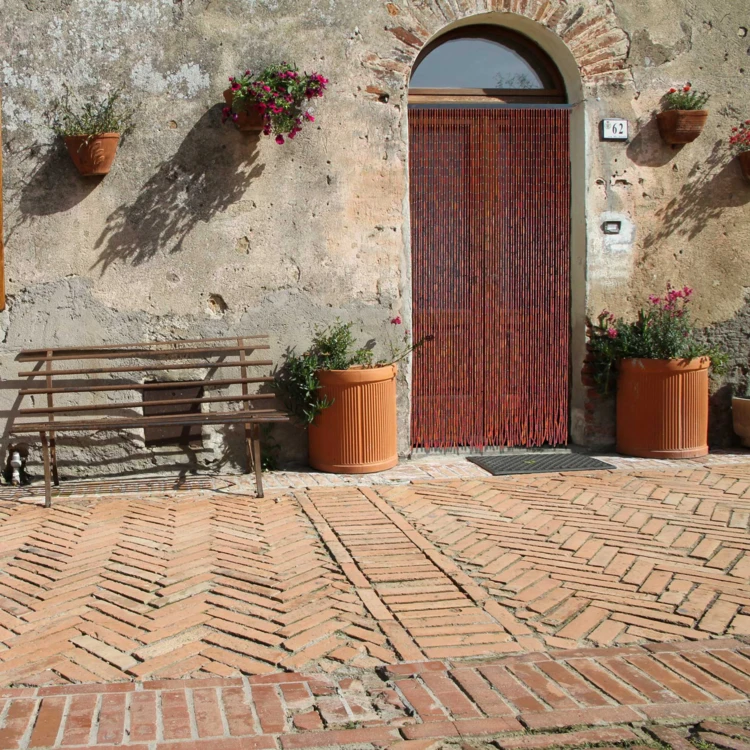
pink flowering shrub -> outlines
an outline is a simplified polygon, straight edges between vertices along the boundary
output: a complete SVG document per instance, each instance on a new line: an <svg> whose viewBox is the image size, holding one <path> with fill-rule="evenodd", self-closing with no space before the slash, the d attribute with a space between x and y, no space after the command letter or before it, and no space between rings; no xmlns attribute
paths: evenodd
<svg viewBox="0 0 750 750"><path fill-rule="evenodd" d="M732 149L738 153L750 151L750 120L746 120L738 126L732 128L732 131L729 140L729 144Z"/></svg>
<svg viewBox="0 0 750 750"><path fill-rule="evenodd" d="M720 371L726 360L726 354L701 338L697 329L691 322L689 308L693 292L690 287L675 288L668 284L663 296L649 295L648 306L640 310L635 321L628 322L605 310L598 316L596 323L589 322L589 350L591 354L591 371L600 390L606 393L613 383L617 364L621 359L634 358L666 360L671 359L691 359L697 357L710 357L715 370Z"/></svg>
<svg viewBox="0 0 750 750"><path fill-rule="evenodd" d="M229 77L233 98L232 104L223 108L223 123L230 119L236 121L238 112L256 107L263 117L263 134L274 135L277 143L282 146L286 138L293 139L300 131L305 122L314 122L315 118L305 105L312 99L322 97L329 81L318 73L300 73L295 65L283 62L267 67L256 76L248 69L243 75Z"/></svg>

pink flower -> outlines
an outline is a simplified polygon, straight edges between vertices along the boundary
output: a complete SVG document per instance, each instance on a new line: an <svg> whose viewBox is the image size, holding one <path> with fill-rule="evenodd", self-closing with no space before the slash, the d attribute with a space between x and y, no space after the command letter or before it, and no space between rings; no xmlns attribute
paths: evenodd
<svg viewBox="0 0 750 750"><path fill-rule="evenodd" d="M275 140L278 145L283 145L285 141L284 136L280 134L278 135L277 135Z"/></svg>
<svg viewBox="0 0 750 750"><path fill-rule="evenodd" d="M309 112L305 112L304 116L306 120L310 122L314 122L315 121L315 117L308 111Z"/></svg>
<svg viewBox="0 0 750 750"><path fill-rule="evenodd" d="M265 92L270 92L271 90L271 88L267 85L265 85L262 87Z"/></svg>
<svg viewBox="0 0 750 750"><path fill-rule="evenodd" d="M232 91L236 91L240 89L241 87L241 85L237 82L236 81L232 83L231 87Z"/></svg>
<svg viewBox="0 0 750 750"><path fill-rule="evenodd" d="M616 338L618 334L616 329L612 327L609 327L607 331L607 336L612 339Z"/></svg>
<svg viewBox="0 0 750 750"><path fill-rule="evenodd" d="M389 322L394 325L400 325L402 324L402 320L400 316L396 316Z"/></svg>
<svg viewBox="0 0 750 750"><path fill-rule="evenodd" d="M692 89L691 88L690 84L686 84L683 88L683 92L688 92Z"/></svg>
<svg viewBox="0 0 750 750"><path fill-rule="evenodd" d="M648 296L649 302L650 302L655 305L659 304L661 300L659 299L661 298L653 294Z"/></svg>

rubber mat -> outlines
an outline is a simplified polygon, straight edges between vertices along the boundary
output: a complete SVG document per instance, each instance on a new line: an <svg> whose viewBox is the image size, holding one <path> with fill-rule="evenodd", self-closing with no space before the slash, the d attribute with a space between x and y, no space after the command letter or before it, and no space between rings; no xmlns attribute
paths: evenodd
<svg viewBox="0 0 750 750"><path fill-rule="evenodd" d="M573 453L529 453L488 456L471 456L467 459L494 475L504 475L546 473L573 471L606 470L617 468L612 465L598 459L583 454Z"/></svg>

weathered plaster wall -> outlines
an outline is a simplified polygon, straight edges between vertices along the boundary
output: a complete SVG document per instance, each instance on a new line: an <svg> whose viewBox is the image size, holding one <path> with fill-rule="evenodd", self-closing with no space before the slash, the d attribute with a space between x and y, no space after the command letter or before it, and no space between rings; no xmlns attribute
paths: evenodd
<svg viewBox="0 0 750 750"><path fill-rule="evenodd" d="M400 0L0 0L0 83L3 89L8 310L3 319L1 417L13 413L14 353L22 347L268 331L276 358L288 346L306 346L312 327L341 318L355 320L363 339L376 338L383 353L395 332L387 321L395 314L410 315L409 283L406 88L410 66L423 42L457 20L480 14L496 23L519 21L567 45L569 64L583 81L580 115L580 193L574 208L581 224L574 260L579 272L574 295L574 436L606 443L584 411L585 392L577 376L584 357L583 317L606 306L624 314L668 279L698 288L698 312L705 323L731 320L742 307L750 275L746 258L750 189L722 145L731 124L750 115L744 103L750 25L745 0L580 0ZM331 78L330 93L316 105L317 122L284 148L220 125L221 94L229 74L286 58ZM84 95L119 85L140 105L137 131L121 145L113 171L101 182L80 179L46 125L45 110L66 84ZM685 79L713 93L708 129L696 143L675 151L660 143L652 114L664 89ZM105 435L92 453L61 448L62 463L88 474L104 469L144 468L193 457L144 450L137 436L126 445L127 459L116 439ZM243 460L238 432L210 437L197 462L226 468ZM635 137L626 145L599 143L598 122L603 115L628 117ZM622 215L629 233L616 247L605 242L599 224L609 214ZM403 368L400 390L401 448L408 450L408 368ZM298 430L280 435L288 457L303 457L304 443Z"/></svg>

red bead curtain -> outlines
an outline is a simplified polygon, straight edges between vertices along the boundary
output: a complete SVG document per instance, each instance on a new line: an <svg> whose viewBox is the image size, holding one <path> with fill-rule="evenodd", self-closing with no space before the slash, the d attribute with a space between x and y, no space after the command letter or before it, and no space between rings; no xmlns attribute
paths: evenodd
<svg viewBox="0 0 750 750"><path fill-rule="evenodd" d="M412 445L424 448L557 445L567 443L569 386L570 207L569 110L541 108L411 108L410 113L410 188L412 237L414 338L435 337L414 354Z"/></svg>

